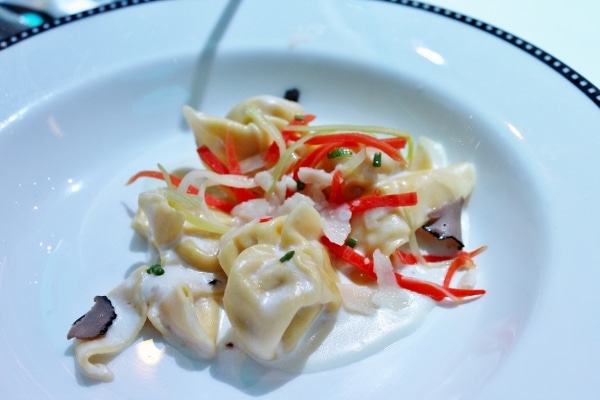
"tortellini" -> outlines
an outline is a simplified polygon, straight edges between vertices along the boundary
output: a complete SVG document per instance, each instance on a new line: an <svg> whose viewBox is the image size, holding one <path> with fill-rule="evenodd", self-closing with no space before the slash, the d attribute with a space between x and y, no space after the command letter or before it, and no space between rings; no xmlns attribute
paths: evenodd
<svg viewBox="0 0 600 400"><path fill-rule="evenodd" d="M392 209L388 208L378 208L364 212L351 220L351 235L362 238L360 243L360 247L365 254L372 255L377 248L384 254L388 256L398 248L409 241L409 237L412 231L405 218L404 212L396 208Z"/></svg>
<svg viewBox="0 0 600 400"><path fill-rule="evenodd" d="M148 305L147 315L149 320L165 339L177 345L192 355L202 359L211 359L217 352L217 336L220 319L220 301L222 296L224 285L221 281L209 275L186 268L177 266L167 267L164 276L151 278L154 282L145 288L145 300Z"/></svg>
<svg viewBox="0 0 600 400"><path fill-rule="evenodd" d="M170 207L166 199L158 191L142 192L138 199L139 209L137 218L133 223L144 235L158 250L163 249L175 242L181 235L185 219L184 214Z"/></svg>
<svg viewBox="0 0 600 400"><path fill-rule="evenodd" d="M339 308L341 300L336 284L337 276L331 265L326 251L318 241L321 231L320 216L312 206L302 201L288 216L279 217L267 222L246 226L224 237L220 257L221 263L228 276L228 281L222 301L240 346L255 359L274 360L280 351L286 353L292 350L300 338L320 312L333 312ZM288 252L294 252L290 260L283 260Z"/></svg>
<svg viewBox="0 0 600 400"><path fill-rule="evenodd" d="M113 380L113 374L107 366L99 362L94 362L94 356L112 354L120 351L133 342L148 319L166 340L185 350L191 355L199 358L208 359L215 355L217 347L217 335L221 314L220 302L223 294L224 283L217 276L178 266L166 266L163 275L157 276L148 273L148 266L144 265L135 270L129 277L107 295L115 308L117 316L104 336L94 340L77 340L74 349L76 358L84 373L92 378L108 381Z"/></svg>
<svg viewBox="0 0 600 400"><path fill-rule="evenodd" d="M196 111L188 106L183 109L184 116L194 132L197 144L206 146L221 160L226 160L225 149L226 137L229 133L235 143L243 143L243 146L236 146L236 156L243 160L266 151L273 139L270 134L252 121L247 112L248 108L258 109L273 126L279 129L283 129L296 116L304 113L302 106L297 103L272 96L256 96L243 101L234 107L225 118L219 118Z"/></svg>
<svg viewBox="0 0 600 400"><path fill-rule="evenodd" d="M127 279L107 294L115 309L117 316L104 336L94 340L76 340L74 347L75 357L84 374L95 379L110 381L114 378L112 371L103 363L94 361L95 356L107 355L119 352L132 343L142 328L146 320L147 305L143 298L141 285L146 273L144 267L140 267Z"/></svg>
<svg viewBox="0 0 600 400"><path fill-rule="evenodd" d="M384 194L391 193L402 193L416 190L418 199L417 205L403 208L411 230L417 229L427 222L429 212L445 204L450 203L460 198L467 198L473 190L475 179L475 173L474 166L470 163L459 163L442 168L417 171L382 182L378 187Z"/></svg>
<svg viewBox="0 0 600 400"><path fill-rule="evenodd" d="M163 265L183 262L194 269L206 272L222 272L217 257L220 236L197 228L187 222L184 214L170 206L161 190L152 190L140 194L138 202L139 208L132 222L132 227L159 251Z"/></svg>

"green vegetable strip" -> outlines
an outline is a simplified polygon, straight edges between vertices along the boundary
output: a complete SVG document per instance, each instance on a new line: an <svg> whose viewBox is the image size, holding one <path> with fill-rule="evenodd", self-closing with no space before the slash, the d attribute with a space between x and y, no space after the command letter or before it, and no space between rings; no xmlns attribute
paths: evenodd
<svg viewBox="0 0 600 400"><path fill-rule="evenodd" d="M409 165L413 157L414 151L414 142L411 136L408 136L406 137L407 141L407 146L406 160Z"/></svg>
<svg viewBox="0 0 600 400"><path fill-rule="evenodd" d="M292 131L301 132L304 134L310 134L319 135L331 133L338 133L351 131L375 136L379 134L387 135L397 137L404 137L407 141L407 150L405 159L409 164L412 159L414 151L414 142L411 134L407 131L384 127L368 125L350 125L339 124L337 125L319 125L321 126L299 125L289 126L285 129Z"/></svg>
<svg viewBox="0 0 600 400"><path fill-rule="evenodd" d="M407 139L411 136L409 132L392 128L368 125L336 124L334 125L312 125L308 126L304 125L297 125L286 127L286 129L309 133L329 133L349 131L357 132L374 135L378 134L382 134L399 137L406 137Z"/></svg>
<svg viewBox="0 0 600 400"><path fill-rule="evenodd" d="M207 220L199 216L194 214L182 207L178 204L174 202L169 202L169 205L174 209L184 214L186 221L195 226L205 231L220 234L224 234L228 232L230 228L224 225L215 223Z"/></svg>
<svg viewBox="0 0 600 400"><path fill-rule="evenodd" d="M174 190L175 190L178 188L172 183L171 176L163 166L159 163L158 165L158 169L160 170L163 175L164 180L167 186L167 188Z"/></svg>
<svg viewBox="0 0 600 400"><path fill-rule="evenodd" d="M278 163L276 165L273 169L272 177L273 181L270 188L268 189L267 194L272 193L275 187L276 183L280 180L284 173L291 164L293 160L293 156L296 150L303 146L306 141L310 139L313 135L306 135L298 140L287 149L279 159Z"/></svg>
<svg viewBox="0 0 600 400"><path fill-rule="evenodd" d="M267 119L260 109L252 107L249 107L246 111L247 114L256 125L262 130L269 134L277 144L279 151L280 157L286 150L286 144L281 132L279 130L274 124L267 120Z"/></svg>
<svg viewBox="0 0 600 400"><path fill-rule="evenodd" d="M210 232L223 234L229 231L229 227L219 223L207 220L188 211L184 206L186 206L203 210L208 209L205 202L203 204L204 192L201 197L182 193L178 191L176 186L172 182L170 175L162 165L158 164L158 167L163 175L167 188L164 194L170 206L174 209L183 213L187 221L201 229Z"/></svg>
<svg viewBox="0 0 600 400"><path fill-rule="evenodd" d="M206 231L210 232L223 234L229 231L229 227L216 221L211 221L201 216L191 213L186 207L203 210L205 205L202 204L202 197L184 194L175 190L167 189L165 192L165 197L168 201L170 206L176 210L181 212L185 215L186 221Z"/></svg>

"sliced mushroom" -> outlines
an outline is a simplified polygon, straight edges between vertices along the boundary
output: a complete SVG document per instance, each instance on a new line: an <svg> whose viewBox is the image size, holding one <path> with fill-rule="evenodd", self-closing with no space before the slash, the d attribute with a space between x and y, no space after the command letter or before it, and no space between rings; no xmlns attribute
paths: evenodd
<svg viewBox="0 0 600 400"><path fill-rule="evenodd" d="M444 244L454 248L460 251L464 246L462 240L461 217L464 201L464 197L460 198L452 202L446 204L428 214L429 220L423 227L423 229L441 241L445 242Z"/></svg>
<svg viewBox="0 0 600 400"><path fill-rule="evenodd" d="M85 340L89 340L94 339L105 334L117 315L109 298L105 296L96 296L94 299L95 304L89 311L73 323L67 335L67 339L75 338Z"/></svg>

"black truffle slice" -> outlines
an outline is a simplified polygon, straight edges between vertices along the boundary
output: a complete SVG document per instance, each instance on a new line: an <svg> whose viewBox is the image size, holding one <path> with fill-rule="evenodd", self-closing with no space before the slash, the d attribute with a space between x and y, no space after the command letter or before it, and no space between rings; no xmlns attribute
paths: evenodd
<svg viewBox="0 0 600 400"><path fill-rule="evenodd" d="M299 102L300 95L300 91L296 88L287 89L284 95L284 99L295 102Z"/></svg>
<svg viewBox="0 0 600 400"><path fill-rule="evenodd" d="M457 250L461 250L464 246L462 241L461 218L462 208L463 210L464 199L462 197L452 202L448 203L433 211L428 215L429 220L422 228L440 240L445 241L449 244L453 245Z"/></svg>
<svg viewBox="0 0 600 400"><path fill-rule="evenodd" d="M105 296L96 296L94 299L95 304L88 312L74 322L67 335L67 339L75 338L85 340L89 340L94 339L105 334L117 315L109 298Z"/></svg>

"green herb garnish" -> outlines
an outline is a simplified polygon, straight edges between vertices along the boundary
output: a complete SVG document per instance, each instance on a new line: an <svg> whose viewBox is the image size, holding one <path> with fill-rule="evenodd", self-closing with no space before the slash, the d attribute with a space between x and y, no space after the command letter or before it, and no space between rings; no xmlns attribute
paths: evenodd
<svg viewBox="0 0 600 400"><path fill-rule="evenodd" d="M357 244L357 239L353 238L349 238L347 239L346 239L345 243L348 247L355 248L355 247Z"/></svg>
<svg viewBox="0 0 600 400"><path fill-rule="evenodd" d="M160 264L155 264L151 266L145 271L149 274L152 274L158 276L163 275L165 271L164 270Z"/></svg>
<svg viewBox="0 0 600 400"><path fill-rule="evenodd" d="M327 156L328 159L332 159L352 155L353 153L350 149L344 148L335 148L335 149L328 153Z"/></svg>
<svg viewBox="0 0 600 400"><path fill-rule="evenodd" d="M382 163L382 153L380 152L378 152L374 154L373 161L373 167L381 167Z"/></svg>
<svg viewBox="0 0 600 400"><path fill-rule="evenodd" d="M294 250L290 250L292 251L289 251L283 256L278 260L282 263L291 260L295 253L295 251Z"/></svg>

